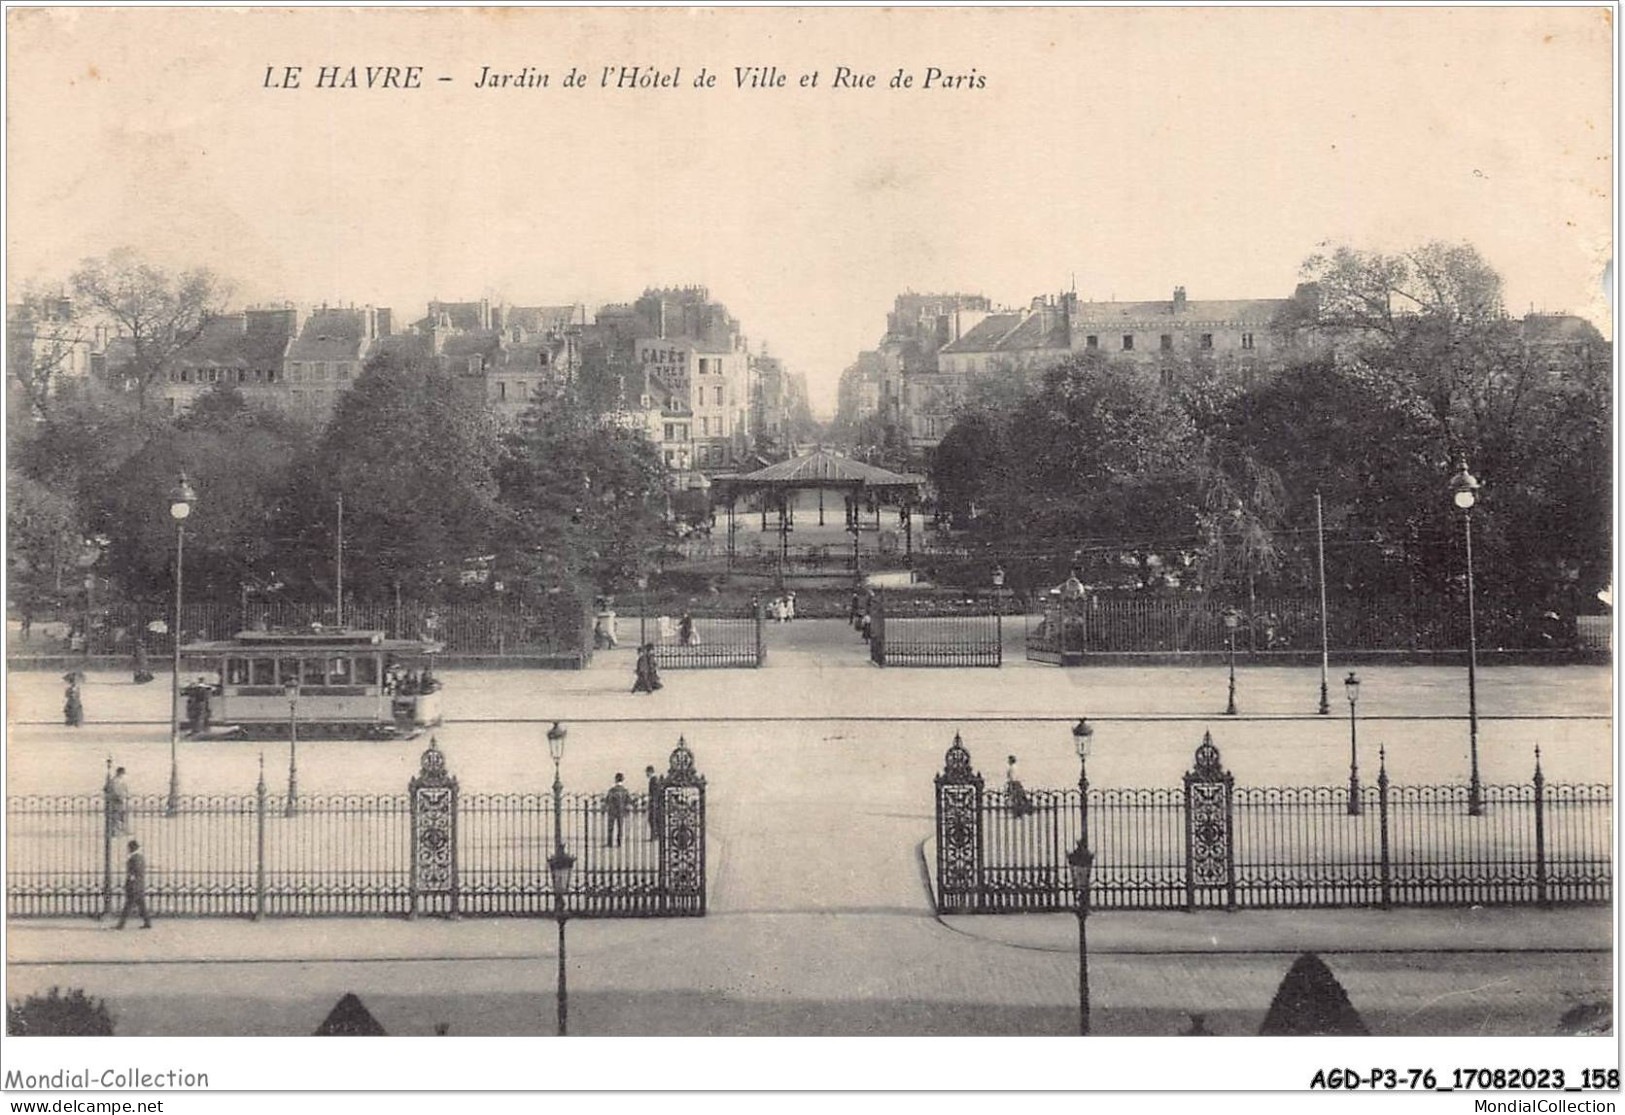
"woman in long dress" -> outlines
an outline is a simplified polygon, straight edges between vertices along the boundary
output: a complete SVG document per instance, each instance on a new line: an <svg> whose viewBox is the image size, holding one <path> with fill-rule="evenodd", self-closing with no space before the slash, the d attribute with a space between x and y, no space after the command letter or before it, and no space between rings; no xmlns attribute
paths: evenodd
<svg viewBox="0 0 1625 1115"><path fill-rule="evenodd" d="M1013 816L1023 817L1036 811L1027 792L1017 776L1017 758L1010 754L1007 765L1006 788L1007 801Z"/></svg>

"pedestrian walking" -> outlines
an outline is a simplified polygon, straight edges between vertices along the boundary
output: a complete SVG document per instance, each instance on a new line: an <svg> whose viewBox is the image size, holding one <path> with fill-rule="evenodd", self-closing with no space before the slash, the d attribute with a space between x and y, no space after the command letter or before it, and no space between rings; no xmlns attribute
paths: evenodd
<svg viewBox="0 0 1625 1115"><path fill-rule="evenodd" d="M187 717L190 733L195 736L200 736L207 730L209 716L208 701L210 688L203 677L199 676L185 690L187 701Z"/></svg>
<svg viewBox="0 0 1625 1115"><path fill-rule="evenodd" d="M132 839L128 843L128 851L124 889L125 901L116 928L122 931L132 911L140 913L143 929L150 929L152 925L146 901L146 861L138 842Z"/></svg>
<svg viewBox="0 0 1625 1115"><path fill-rule="evenodd" d="M151 683L154 679L154 675L150 669L147 650L143 639L137 636L133 654L133 683L137 685Z"/></svg>
<svg viewBox="0 0 1625 1115"><path fill-rule="evenodd" d="M617 772L614 777L614 782L605 795L604 808L607 824L605 847L622 846L624 827L624 819L630 805L630 796L624 785L624 774Z"/></svg>
<svg viewBox="0 0 1625 1115"><path fill-rule="evenodd" d="M863 613L861 592L855 588L852 593L850 603L849 620L854 630L861 630L861 617Z"/></svg>
<svg viewBox="0 0 1625 1115"><path fill-rule="evenodd" d="M1013 754L1008 756L1006 783L1006 791L1007 803L1013 816L1020 818L1034 813L1036 809L1023 785L1017 775L1017 758Z"/></svg>
<svg viewBox="0 0 1625 1115"><path fill-rule="evenodd" d="M129 793L125 775L125 768L119 766L107 785L107 797L110 831L113 835L127 834L129 830L128 821L128 801Z"/></svg>
<svg viewBox="0 0 1625 1115"><path fill-rule="evenodd" d="M792 591L788 591L785 598L785 618L787 622L795 620L795 593Z"/></svg>
<svg viewBox="0 0 1625 1115"><path fill-rule="evenodd" d="M685 610L680 617L678 627L678 634L680 645L685 646L692 646L697 645L699 641L694 620L689 612Z"/></svg>
<svg viewBox="0 0 1625 1115"><path fill-rule="evenodd" d="M601 600L595 621L594 633L595 647L599 649L618 649L618 618L611 601L606 598Z"/></svg>
<svg viewBox="0 0 1625 1115"><path fill-rule="evenodd" d="M646 815L649 839L660 840L662 831L665 780L657 772L652 764L646 767L647 789Z"/></svg>
<svg viewBox="0 0 1625 1115"><path fill-rule="evenodd" d="M651 694L662 687L656 662L653 643L647 643L640 647L635 669L635 683L632 690L634 694L641 692Z"/></svg>
<svg viewBox="0 0 1625 1115"><path fill-rule="evenodd" d="M62 676L67 684L64 707L64 721L67 726L78 727L83 724L84 714L80 686L84 675L78 671L72 671Z"/></svg>

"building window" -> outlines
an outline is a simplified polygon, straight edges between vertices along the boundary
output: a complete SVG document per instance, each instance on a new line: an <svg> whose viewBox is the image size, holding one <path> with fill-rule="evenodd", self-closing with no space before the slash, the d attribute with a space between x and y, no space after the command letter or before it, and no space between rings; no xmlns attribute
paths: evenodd
<svg viewBox="0 0 1625 1115"><path fill-rule="evenodd" d="M1213 347L1213 334L1209 333L1203 333L1200 338L1200 347L1205 350L1211 350Z"/></svg>
<svg viewBox="0 0 1625 1115"><path fill-rule="evenodd" d="M1124 334L1122 338L1122 351L1132 351L1134 348L1134 334Z"/></svg>
<svg viewBox="0 0 1625 1115"><path fill-rule="evenodd" d="M1160 350L1164 352L1169 352L1173 350L1173 336L1170 334L1162 334L1160 337Z"/></svg>
<svg viewBox="0 0 1625 1115"><path fill-rule="evenodd" d="M276 369L267 369L265 373L265 379L267 383L272 383L276 382Z"/></svg>
<svg viewBox="0 0 1625 1115"><path fill-rule="evenodd" d="M710 432L710 421L708 417L701 417L701 428L700 430L701 436L708 436Z"/></svg>
<svg viewBox="0 0 1625 1115"><path fill-rule="evenodd" d="M353 367L347 362L338 364L338 373L340 378L349 378Z"/></svg>
<svg viewBox="0 0 1625 1115"><path fill-rule="evenodd" d="M674 440L674 424L667 422L664 426L664 440L669 441ZM668 452L668 461L670 456Z"/></svg>
<svg viewBox="0 0 1625 1115"><path fill-rule="evenodd" d="M497 381L498 397L500 401L506 401L507 397L507 385L505 381Z"/></svg>
<svg viewBox="0 0 1625 1115"><path fill-rule="evenodd" d="M328 366L326 362L317 362L312 365L314 373L314 378L318 380L326 380L328 375Z"/></svg>
<svg viewBox="0 0 1625 1115"><path fill-rule="evenodd" d="M1099 340L1098 335L1088 335L1086 338L1086 349L1091 350L1096 350L1099 346Z"/></svg>
<svg viewBox="0 0 1625 1115"><path fill-rule="evenodd" d="M674 465L674 451L670 449L664 450L665 463L669 466Z"/></svg>
<svg viewBox="0 0 1625 1115"><path fill-rule="evenodd" d="M1254 334L1249 332L1241 334L1241 349L1250 351L1254 349Z"/></svg>

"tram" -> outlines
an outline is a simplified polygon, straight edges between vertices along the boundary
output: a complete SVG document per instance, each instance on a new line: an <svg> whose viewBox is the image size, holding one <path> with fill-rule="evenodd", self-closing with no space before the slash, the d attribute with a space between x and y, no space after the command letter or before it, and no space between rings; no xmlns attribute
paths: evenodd
<svg viewBox="0 0 1625 1115"><path fill-rule="evenodd" d="M432 668L433 656L444 649L443 644L426 640L387 639L381 631L313 627L303 631L240 631L234 638L183 645L183 676L195 679L186 687L187 721L193 736L280 737L295 727L302 738L406 738L441 722L440 682Z"/></svg>

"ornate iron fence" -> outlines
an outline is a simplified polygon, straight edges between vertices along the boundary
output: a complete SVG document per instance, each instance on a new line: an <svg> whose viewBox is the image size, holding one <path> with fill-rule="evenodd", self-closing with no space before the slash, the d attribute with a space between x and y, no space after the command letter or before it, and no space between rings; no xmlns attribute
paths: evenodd
<svg viewBox="0 0 1625 1115"><path fill-rule="evenodd" d="M603 794L562 793L556 829L554 799L548 794L463 794L433 740L405 794L301 795L292 801L267 791L262 774L253 794L182 797L170 813L165 795L118 798L109 784L101 794L7 799L7 908L10 917L105 916L118 912L126 838L139 839L147 860L147 897L155 915L204 917L481 915L553 916L554 894L547 862L558 836L577 862L564 905L570 916L615 917L705 914L705 779L695 771L691 749L681 739L671 755L658 799L634 793L619 823L612 819Z"/></svg>
<svg viewBox="0 0 1625 1115"><path fill-rule="evenodd" d="M891 601L883 594L877 594L870 609L871 633L869 643L871 660L881 666L941 667L997 667L1002 665L1002 614L896 615Z"/></svg>
<svg viewBox="0 0 1625 1115"><path fill-rule="evenodd" d="M394 637L428 637L444 643L448 653L488 656L558 656L578 654L591 647L590 617L566 603L497 598L489 601L435 604L409 601L399 603L352 602L346 605L343 620L351 628L381 630ZM65 616L79 637L60 650L95 655L132 654L139 639L156 659L172 652L173 604L149 603L99 602L87 613ZM338 625L338 610L331 604L252 599L244 605L206 602L184 605L182 626L187 640L228 638L260 623L272 628L307 627L312 624Z"/></svg>
<svg viewBox="0 0 1625 1115"><path fill-rule="evenodd" d="M1605 784L1547 785L1537 754L1531 783L1484 787L1482 814L1470 815L1467 786L1391 786L1383 754L1377 780L1360 788L1354 812L1344 787L1237 787L1207 733L1180 788L1072 788L1060 790L989 789L972 766L968 751L957 734L936 781L938 912L977 913L1073 910L1076 902L1066 860L1087 827L1094 863L1089 899L1093 908L1161 909L1608 903L1611 899L1612 794Z"/></svg>
<svg viewBox="0 0 1625 1115"><path fill-rule="evenodd" d="M1074 666L1091 653L1218 653L1228 650L1229 631L1223 623L1225 604L1211 599L1170 596L1121 596L1092 594L1081 599L1044 598L1036 603L1025 634L1027 659ZM1408 599L1381 598L1331 599L1326 610L1327 645L1334 650L1369 650L1438 652L1465 650L1468 644L1466 603L1435 595ZM1322 643L1319 599L1262 596L1246 603L1236 635L1236 653L1245 655L1289 651L1316 651ZM1508 608L1484 609L1480 616L1479 646L1509 649L1570 649L1585 645L1574 622L1522 615Z"/></svg>
<svg viewBox="0 0 1625 1115"><path fill-rule="evenodd" d="M653 645L658 667L675 669L730 668L755 668L761 666L766 656L763 628L763 607L758 603L750 616L690 615L686 618L669 616L647 617L639 621L640 636Z"/></svg>

